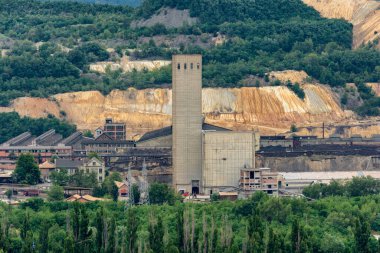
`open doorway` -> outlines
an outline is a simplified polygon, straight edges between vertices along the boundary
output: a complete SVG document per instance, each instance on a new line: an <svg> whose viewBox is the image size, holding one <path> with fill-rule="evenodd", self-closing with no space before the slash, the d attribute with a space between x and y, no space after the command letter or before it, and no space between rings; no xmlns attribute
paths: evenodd
<svg viewBox="0 0 380 253"><path fill-rule="evenodd" d="M192 194L195 195L199 194L199 180L192 180Z"/></svg>

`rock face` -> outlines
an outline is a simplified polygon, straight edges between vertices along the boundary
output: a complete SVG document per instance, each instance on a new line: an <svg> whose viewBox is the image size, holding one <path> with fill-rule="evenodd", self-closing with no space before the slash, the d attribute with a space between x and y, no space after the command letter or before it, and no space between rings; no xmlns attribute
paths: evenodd
<svg viewBox="0 0 380 253"><path fill-rule="evenodd" d="M231 129L242 130L259 130L262 135L287 133L292 124L296 124L299 130L298 134L322 136L322 122L326 126L325 131L326 137L332 134L340 134L346 137L355 134L360 134L367 137L380 132L380 119L373 119L357 121L354 114L350 111L342 111L335 93L328 87L323 85L306 83L307 77L306 72L286 71L284 72L273 72L269 75L284 81L299 82L305 91L305 99L303 100L285 86L255 88L251 87L239 88L204 88L202 94L202 109L206 122ZM26 97L15 99L10 107L0 107L0 112L17 111L21 116L40 117L45 117L50 114L63 118L76 125L81 130L93 130L103 125L106 118L112 118L116 121L127 123L127 138L135 138L148 131L171 125L172 103L172 89L152 89L138 90L131 88L127 90L114 90L109 94L105 96L98 91L77 92L58 94L48 98L34 98Z"/></svg>
<svg viewBox="0 0 380 253"><path fill-rule="evenodd" d="M277 79L281 81L283 83L287 83L285 82L290 81L293 83L297 83L301 84L306 82L305 81L309 78L308 74L304 71L284 70L286 71L274 71L270 73L269 77L272 79Z"/></svg>
<svg viewBox="0 0 380 253"><path fill-rule="evenodd" d="M380 97L380 83L367 83L368 86L371 87L376 96Z"/></svg>
<svg viewBox="0 0 380 253"><path fill-rule="evenodd" d="M177 28L181 27L185 24L192 25L196 23L197 22L197 18L192 18L190 15L190 11L188 10L180 10L169 8L164 8L150 18L145 20L141 20L136 22L132 22L131 26L134 28L137 27L151 27L158 24L161 24L168 28Z"/></svg>
<svg viewBox="0 0 380 253"><path fill-rule="evenodd" d="M90 70L95 72L104 73L106 72L107 68L112 71L121 70L124 72L131 72L134 70L141 71L145 69L149 70L149 71L157 69L171 64L171 61L158 60L150 61L147 60L143 61L144 60L138 61L130 61L128 57L124 56L121 60L120 62L115 62L109 61L103 62L99 62L92 64L89 65Z"/></svg>
<svg viewBox="0 0 380 253"><path fill-rule="evenodd" d="M206 120L211 123L235 129L250 129L258 127L264 132L275 133L287 131L292 123L300 124L324 121L332 121L346 118L345 114L338 105L331 90L325 86L306 84L304 88L306 95L304 102L286 87L279 87L215 89L209 88L203 90L203 110ZM136 90L131 88L125 91L115 90L105 97L98 91L79 92L58 94L49 99L35 98L19 98L14 100L10 108L0 108L0 112L14 110L20 114L35 117L44 117L50 114L60 117L64 117L69 121L77 125L79 129L89 129L93 130L103 124L105 118L110 117L116 121L127 122L129 137L155 129L170 125L171 121L172 91L168 89L156 89Z"/></svg>
<svg viewBox="0 0 380 253"><path fill-rule="evenodd" d="M353 48L357 48L364 43L366 43L380 37L380 2L373 0L303 0L304 3L316 9L323 16L329 18L342 18L352 23L354 27L353 32L354 33Z"/></svg>

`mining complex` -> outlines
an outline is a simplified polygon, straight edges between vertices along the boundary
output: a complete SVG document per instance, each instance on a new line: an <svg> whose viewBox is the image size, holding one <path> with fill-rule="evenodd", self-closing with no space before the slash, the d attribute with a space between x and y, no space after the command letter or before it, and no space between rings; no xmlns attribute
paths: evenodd
<svg viewBox="0 0 380 253"><path fill-rule="evenodd" d="M370 176L380 179L380 134L365 138L357 135L345 139L338 134L320 137L314 136L298 136L294 134L275 136L260 136L259 130L243 131L234 131L226 128L205 123L202 111L202 55L174 55L172 61L172 125L146 133L137 140L127 140L126 124L107 119L104 125L95 130L94 138L85 137L81 132L77 132L66 138L56 133L53 129L39 136L32 136L28 131L0 145L0 181L6 182L11 180L11 174L15 167L15 158L22 153L32 153L38 161L45 180L49 181L49 172L58 169L97 171L99 181L104 180L104 170L122 172L125 182L134 182L144 185L156 181L171 184L176 191L187 196L209 196L216 193L229 198L245 197L258 190L277 195L300 194L305 186L318 182L329 182L333 180L348 180L355 176ZM101 161L87 159L89 153L97 153Z"/></svg>

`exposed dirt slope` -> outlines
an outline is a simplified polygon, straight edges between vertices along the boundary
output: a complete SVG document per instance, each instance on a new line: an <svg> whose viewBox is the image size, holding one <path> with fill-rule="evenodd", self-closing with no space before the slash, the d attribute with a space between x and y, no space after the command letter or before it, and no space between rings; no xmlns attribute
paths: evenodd
<svg viewBox="0 0 380 253"><path fill-rule="evenodd" d="M367 83L368 86L372 88L373 92L377 95L376 96L380 97L380 83Z"/></svg>
<svg viewBox="0 0 380 253"><path fill-rule="evenodd" d="M303 0L305 4L311 6L321 13L322 16L329 18L342 18L352 23L354 27L354 34L353 47L356 48L362 44L373 40L380 37L380 2L373 0Z"/></svg>
<svg viewBox="0 0 380 253"><path fill-rule="evenodd" d="M306 96L304 100L300 99L290 90L285 86L255 88L251 87L241 88L203 88L203 112L207 122L233 129L247 130L258 129L264 134L277 134L287 132L293 123L300 127L300 133L321 135L320 127L324 121L329 127L326 133L333 134L339 130L344 135L359 134L367 136L380 132L380 125L374 121L370 121L365 124L356 124L355 118L352 112L342 111L335 95L328 87L323 85L303 83L305 72L286 71L282 77L279 72L271 74L282 80L289 80L293 83L299 81L304 89ZM64 114L67 120L77 125L79 129L89 129L93 130L103 124L105 119L110 117L117 121L127 123L128 137L140 135L148 131L171 125L172 93L171 89L153 89L137 90L131 88L127 90L115 90L106 96L97 91L78 92L58 94L49 99L33 98L19 98L13 101L12 107L0 108L0 111L15 111L22 115L34 117L46 117L49 113L62 118ZM345 126L343 131L341 125Z"/></svg>
<svg viewBox="0 0 380 253"><path fill-rule="evenodd" d="M332 121L345 118L345 114L336 103L330 90L326 87L311 85L305 85L306 98L303 102L295 94L285 87L244 88L238 89L203 89L203 110L207 121L226 127L238 129L251 129L260 125L261 130L268 133L278 133L286 131L293 122L297 124L310 123L322 121ZM112 117L116 121L121 121L127 123L130 136L135 134L139 134L171 124L171 89L152 89L140 90L130 89L125 91L115 90L105 97L99 91L80 92L60 94L54 96L55 101L38 98L19 98L15 100L10 108L2 108L6 111L14 110L22 115L26 115L34 117L43 117L52 114L60 118L60 111L65 111L67 120L77 125L79 129L94 129L102 125L106 117Z"/></svg>

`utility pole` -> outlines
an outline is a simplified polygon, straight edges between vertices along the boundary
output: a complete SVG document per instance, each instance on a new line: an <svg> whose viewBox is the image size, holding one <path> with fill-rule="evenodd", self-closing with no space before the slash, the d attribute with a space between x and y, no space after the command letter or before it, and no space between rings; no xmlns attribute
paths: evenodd
<svg viewBox="0 0 380 253"><path fill-rule="evenodd" d="M322 138L325 139L325 124L323 121L322 130Z"/></svg>
<svg viewBox="0 0 380 253"><path fill-rule="evenodd" d="M142 198L141 199L141 203L146 204L144 203L149 204L149 191L148 187L147 172L145 158L144 159L142 169L142 181L140 185L141 185L140 190L141 190L141 194Z"/></svg>
<svg viewBox="0 0 380 253"><path fill-rule="evenodd" d="M128 202L127 200L125 206L124 210L125 212L128 208L128 207L132 205L133 203L133 199L132 201L133 196L132 196L133 194L131 190L131 169L129 164L128 166L127 179L128 195Z"/></svg>
<svg viewBox="0 0 380 253"><path fill-rule="evenodd" d="M134 204L134 198L132 188L132 182L131 184L132 179L131 168L129 165L128 170L127 178L128 182L128 193L129 201L128 201L130 206L133 206Z"/></svg>

